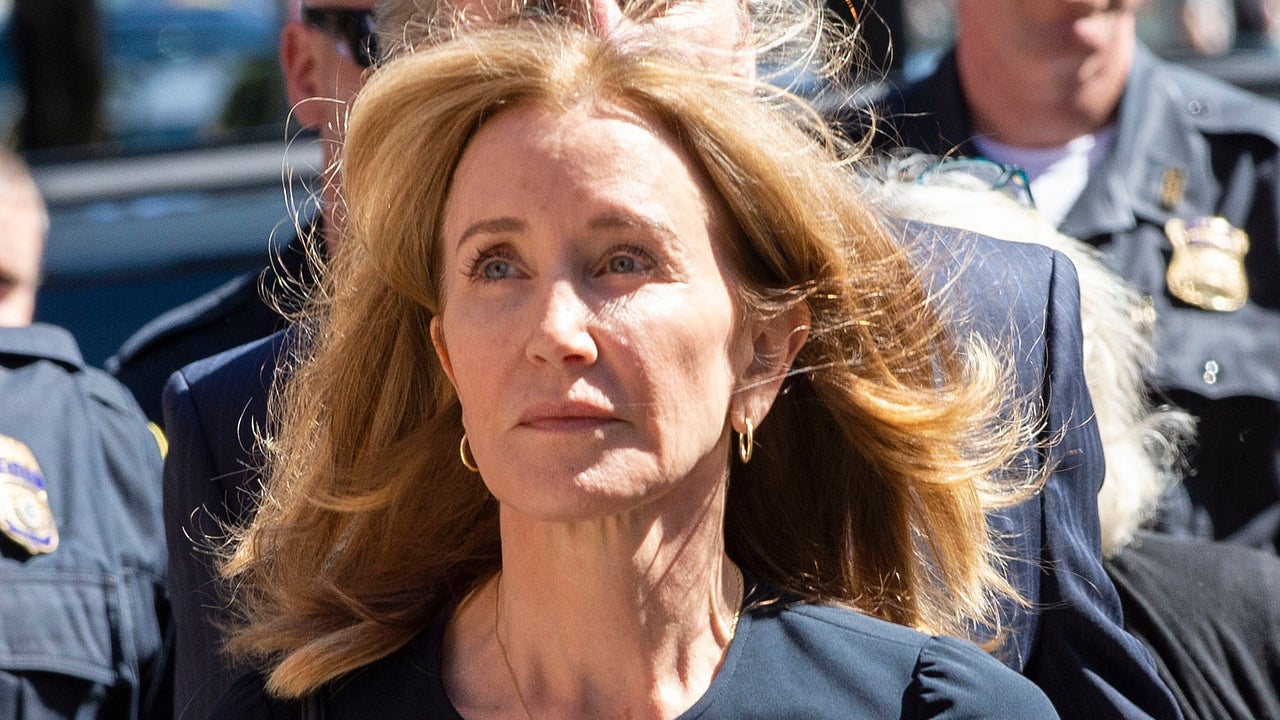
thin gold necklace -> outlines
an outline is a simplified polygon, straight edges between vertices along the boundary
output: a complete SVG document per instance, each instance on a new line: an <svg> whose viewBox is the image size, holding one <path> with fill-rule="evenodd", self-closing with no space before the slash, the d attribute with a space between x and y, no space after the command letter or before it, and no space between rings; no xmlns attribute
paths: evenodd
<svg viewBox="0 0 1280 720"><path fill-rule="evenodd" d="M518 701L527 720L534 720L523 697L516 675L509 659L508 654L499 632L500 591L502 574L500 570L497 576L495 589L494 634L500 653Z"/></svg>
<svg viewBox="0 0 1280 720"><path fill-rule="evenodd" d="M526 720L534 720L529 710L520 688L518 680L499 632L500 606L500 594L502 574L499 570L495 583L494 637L497 644L505 667L519 703ZM738 566L733 563L736 579L736 599L734 615L730 633L730 642L735 637L740 617L742 605L745 599L745 586L744 575Z"/></svg>

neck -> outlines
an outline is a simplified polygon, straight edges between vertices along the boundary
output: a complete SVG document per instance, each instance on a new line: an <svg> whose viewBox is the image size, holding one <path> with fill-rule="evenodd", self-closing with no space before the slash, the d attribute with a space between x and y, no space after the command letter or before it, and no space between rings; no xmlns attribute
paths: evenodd
<svg viewBox="0 0 1280 720"><path fill-rule="evenodd" d="M464 716L485 716L479 709L503 707L509 717L524 717L521 699L532 717L603 717L668 718L678 716L707 691L732 638L740 603L738 571L723 553L723 483L700 503L655 503L623 516L573 523L543 523L502 507L503 570L456 611L446 636L445 664L449 695Z"/></svg>
<svg viewBox="0 0 1280 720"><path fill-rule="evenodd" d="M1094 133L1109 124L1117 111L1132 65L1136 42L1133 12L1119 9L1069 23L1060 22L1024 30L1023 35L1012 34L982 18L982 3L962 2L958 9L959 40L956 45L956 59L961 84L970 109L974 132L1007 144L1030 148L1058 147L1082 135Z"/></svg>

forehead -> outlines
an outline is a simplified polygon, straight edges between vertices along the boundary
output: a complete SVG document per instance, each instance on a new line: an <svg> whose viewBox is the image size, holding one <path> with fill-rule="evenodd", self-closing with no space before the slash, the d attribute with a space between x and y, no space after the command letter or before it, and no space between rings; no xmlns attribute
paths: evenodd
<svg viewBox="0 0 1280 720"><path fill-rule="evenodd" d="M567 108L555 108L531 101L503 110L482 126L464 149L459 165L500 161L520 166L535 156L540 160L554 162L595 183L608 184L639 171L664 166L668 173L690 168L686 154L670 133L644 115L613 103L579 103Z"/></svg>

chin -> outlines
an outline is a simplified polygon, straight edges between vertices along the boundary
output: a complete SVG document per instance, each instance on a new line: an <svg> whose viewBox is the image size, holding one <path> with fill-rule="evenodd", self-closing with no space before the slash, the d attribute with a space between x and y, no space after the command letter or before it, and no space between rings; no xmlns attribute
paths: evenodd
<svg viewBox="0 0 1280 720"><path fill-rule="evenodd" d="M667 494L675 484L658 473L640 469L646 464L638 460L628 462L603 462L583 467L527 468L515 475L516 481L504 483L489 483L490 489L503 505L530 519L551 523L585 522L625 514L640 508Z"/></svg>

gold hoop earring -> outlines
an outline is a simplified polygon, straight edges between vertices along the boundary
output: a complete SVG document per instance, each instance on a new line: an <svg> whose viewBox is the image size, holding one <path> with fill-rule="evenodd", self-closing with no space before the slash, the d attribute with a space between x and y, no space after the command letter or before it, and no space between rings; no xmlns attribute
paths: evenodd
<svg viewBox="0 0 1280 720"><path fill-rule="evenodd" d="M754 429L752 419L744 417L745 431L738 434L738 454L740 459L743 464L747 464L751 459L754 451Z"/></svg>
<svg viewBox="0 0 1280 720"><path fill-rule="evenodd" d="M473 472L479 472L478 466L473 459L469 458L469 447L466 434L464 432L459 447L459 451L462 464L469 470Z"/></svg>

